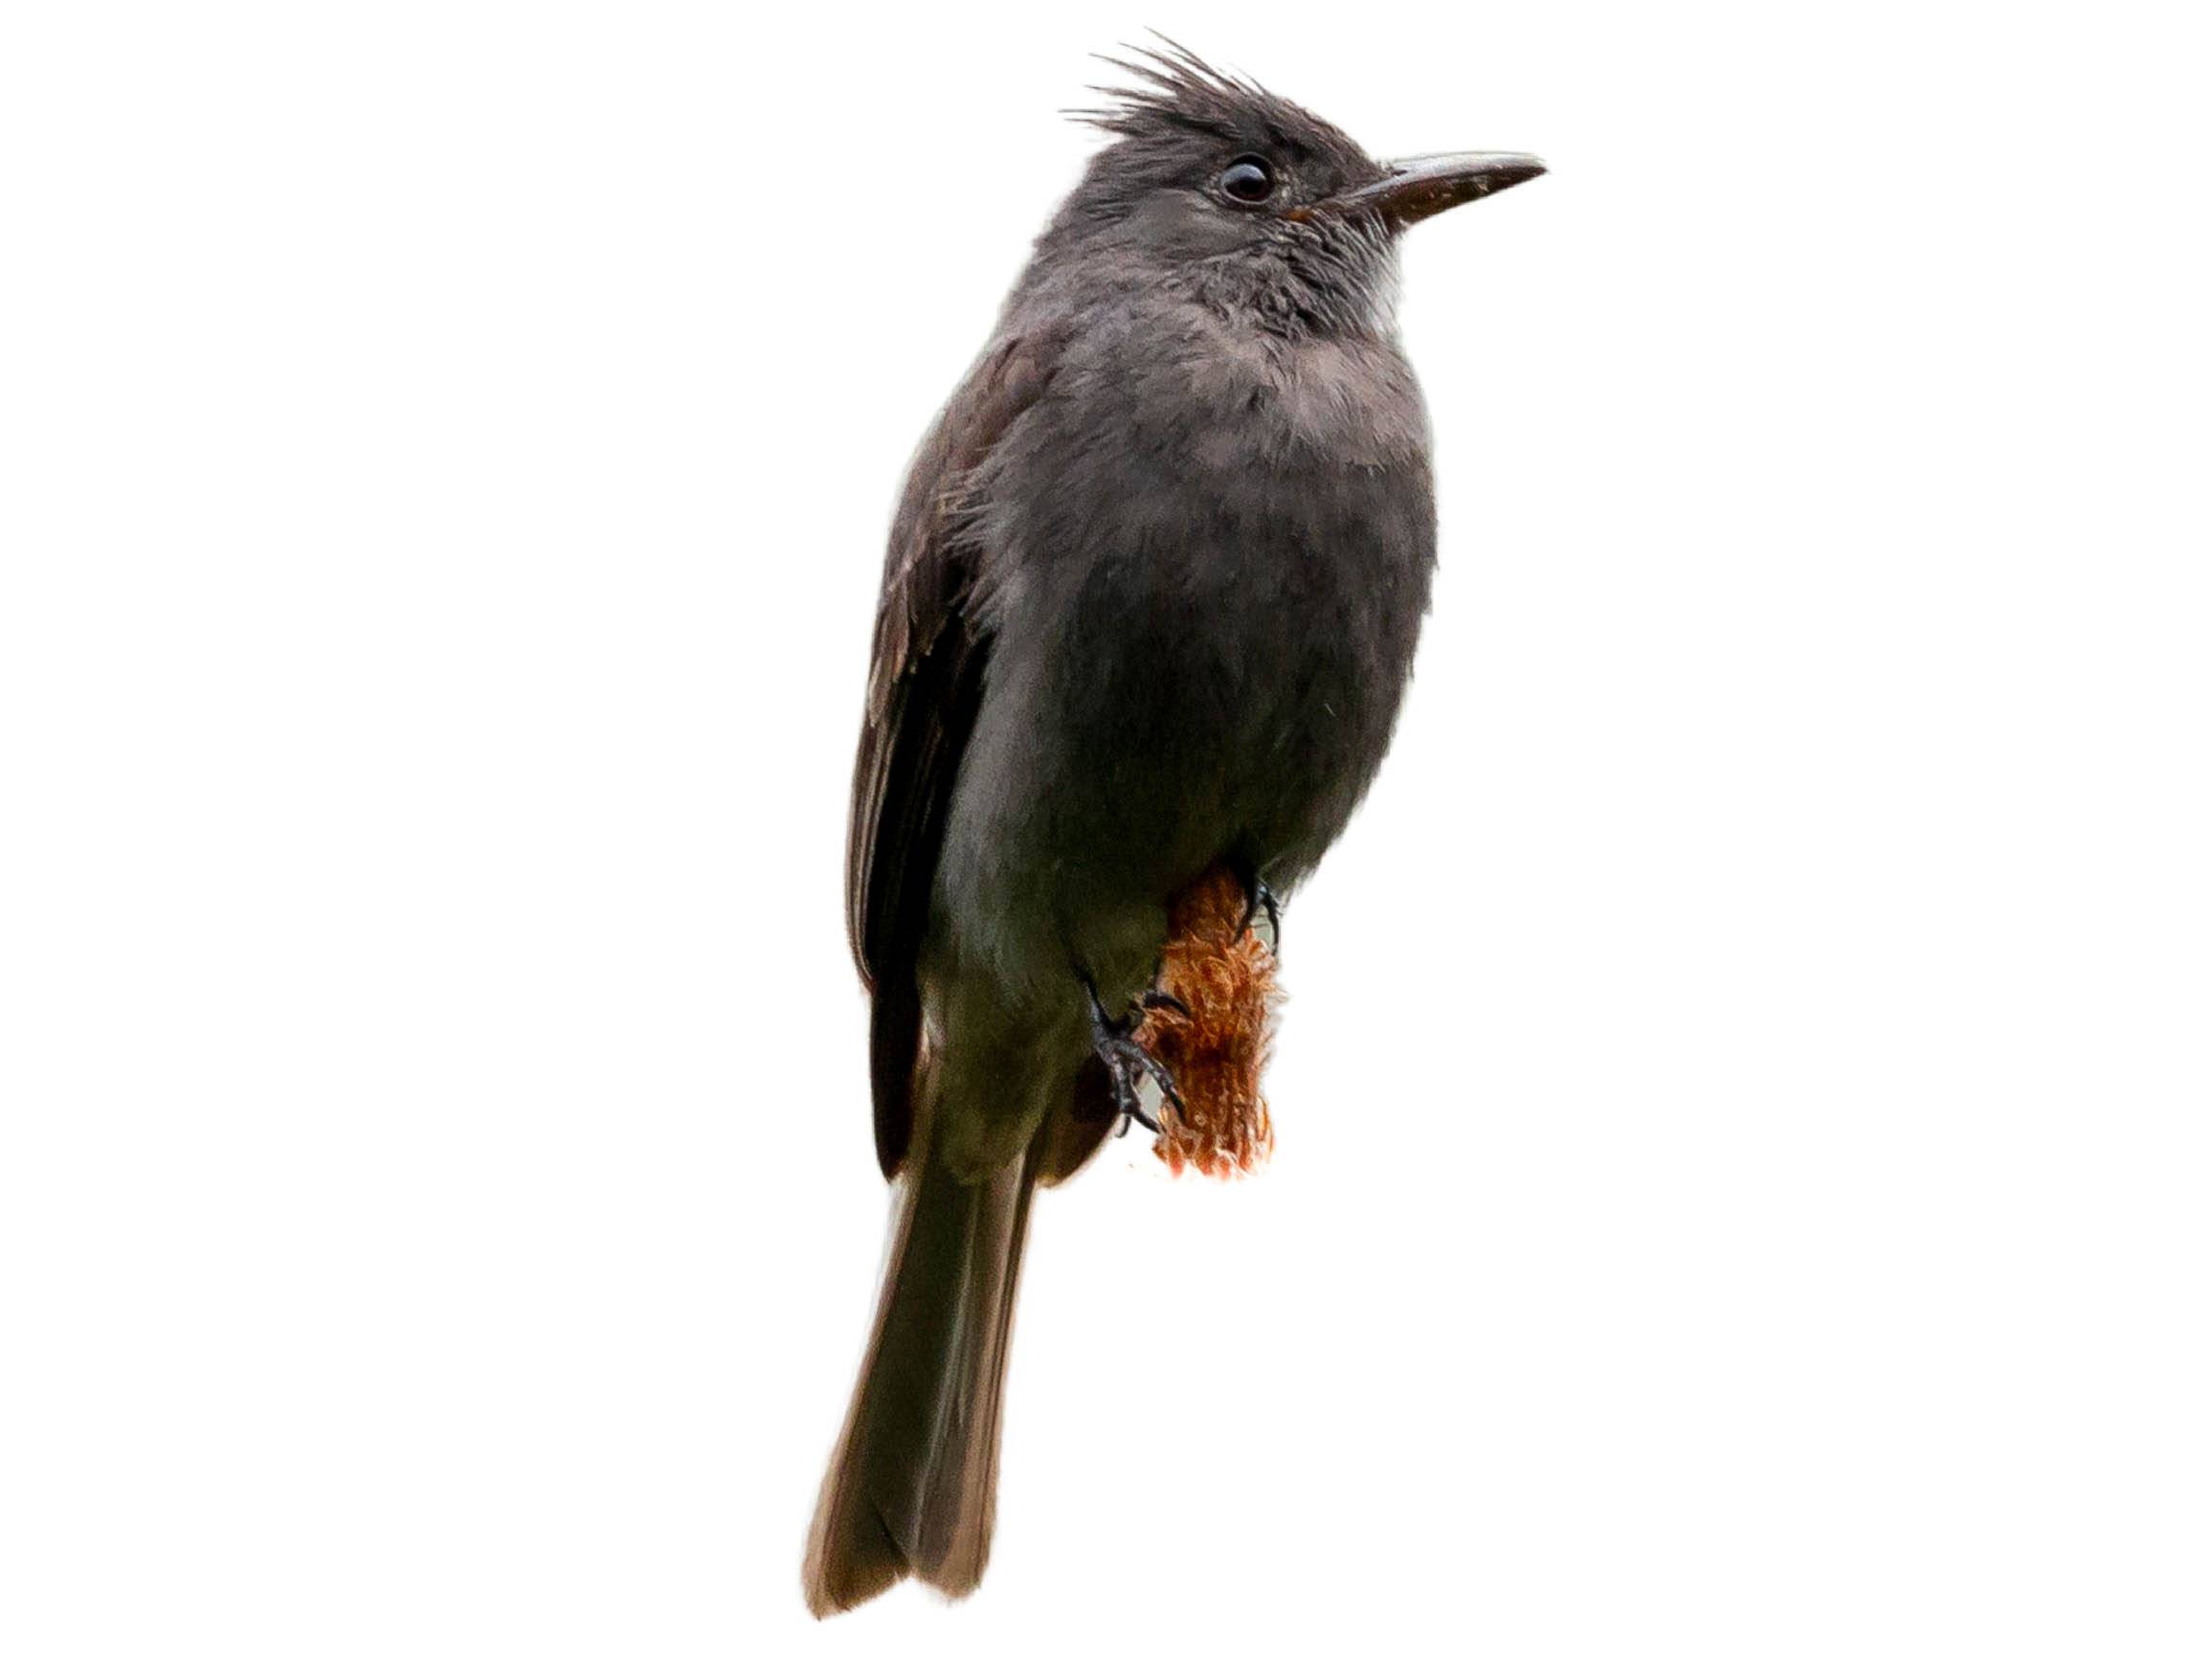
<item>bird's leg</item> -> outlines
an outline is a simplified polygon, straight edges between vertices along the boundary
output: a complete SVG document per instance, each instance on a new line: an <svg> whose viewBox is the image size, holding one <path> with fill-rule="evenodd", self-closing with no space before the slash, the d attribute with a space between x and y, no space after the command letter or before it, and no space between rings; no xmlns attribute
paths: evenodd
<svg viewBox="0 0 2212 1659"><path fill-rule="evenodd" d="M1139 1042L1135 1034L1142 1021L1142 1009L1172 1008L1188 1018L1189 1010L1179 999L1164 992L1152 991L1138 999L1137 1010L1116 1021L1105 1012L1095 987L1086 976L1084 983L1087 995L1095 1053L1105 1065L1114 1104L1122 1119L1116 1134L1125 1134L1131 1119L1158 1134L1162 1125L1145 1111L1138 1091L1143 1077L1150 1076L1158 1086L1166 1103L1181 1113L1187 1111L1170 1069Z"/></svg>
<svg viewBox="0 0 2212 1659"><path fill-rule="evenodd" d="M1253 929L1253 924L1260 913L1264 910L1269 926L1265 941L1272 954L1280 954L1282 930L1280 903L1276 895L1255 870L1246 877L1248 890L1246 909L1238 930L1239 937Z"/></svg>

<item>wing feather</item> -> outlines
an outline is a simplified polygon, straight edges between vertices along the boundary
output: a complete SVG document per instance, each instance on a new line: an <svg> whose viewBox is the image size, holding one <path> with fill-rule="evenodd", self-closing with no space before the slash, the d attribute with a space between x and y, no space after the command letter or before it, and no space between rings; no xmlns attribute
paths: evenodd
<svg viewBox="0 0 2212 1659"><path fill-rule="evenodd" d="M999 339L983 354L924 439L910 469L887 549L862 729L856 762L848 840L846 893L848 936L861 977L872 993L871 1061L877 1154L886 1177L898 1171L911 1138L913 1074L921 1039L921 1003L916 973L954 778L979 706L990 642L972 602L990 554L969 531L975 474L1015 421L1043 394L1058 357L1057 340L1017 335Z"/></svg>

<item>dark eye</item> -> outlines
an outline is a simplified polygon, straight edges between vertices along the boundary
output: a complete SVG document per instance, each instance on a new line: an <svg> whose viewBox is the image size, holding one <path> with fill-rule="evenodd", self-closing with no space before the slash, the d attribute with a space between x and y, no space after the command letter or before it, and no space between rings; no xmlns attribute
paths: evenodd
<svg viewBox="0 0 2212 1659"><path fill-rule="evenodd" d="M1259 204L1267 200L1275 190L1275 179L1267 164L1258 156L1245 156L1232 162L1219 178L1218 185L1223 193L1239 203Z"/></svg>

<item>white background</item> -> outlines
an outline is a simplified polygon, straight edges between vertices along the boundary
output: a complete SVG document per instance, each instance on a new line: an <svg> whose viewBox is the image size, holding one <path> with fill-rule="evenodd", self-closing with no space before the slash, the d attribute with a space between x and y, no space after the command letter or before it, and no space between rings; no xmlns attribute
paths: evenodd
<svg viewBox="0 0 2212 1659"><path fill-rule="evenodd" d="M11 1654L1179 1653L1215 1644L1476 1654L2202 1654L2212 1643L2212 1168L2204 58L2175 7L1687 5L811 9L763 17L734 6L11 7L0 31L0 1648ZM798 1601L800 1541L866 1323L884 1206L868 1142L862 1005L840 937L840 838L883 531L905 458L1092 139L1055 114L1151 23L1313 105L1378 150L1533 148L1553 175L1414 234L1403 326L1433 402L1443 532L1436 612L1396 751L1367 810L1289 915L1274 1169L1234 1190L1165 1179L1132 1138L1039 1207L1013 1371L998 1543L983 1592L950 1610L916 1589L818 1628Z"/></svg>

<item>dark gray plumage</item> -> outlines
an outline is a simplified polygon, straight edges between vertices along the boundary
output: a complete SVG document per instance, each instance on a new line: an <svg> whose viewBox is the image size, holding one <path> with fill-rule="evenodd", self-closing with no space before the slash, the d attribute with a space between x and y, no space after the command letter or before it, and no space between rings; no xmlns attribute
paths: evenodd
<svg viewBox="0 0 2212 1659"><path fill-rule="evenodd" d="M1115 1115L1077 1106L1109 1099L1136 1064L1092 1009L1116 1017L1152 985L1171 896L1222 861L1279 894L1294 888L1344 827L1385 754L1428 601L1436 530L1425 411L1393 323L1396 235L1410 222L1540 173L1528 156L1464 155L1382 165L1310 113L1173 49L1125 65L1141 84L1089 118L1112 135L1043 234L984 351L920 447L892 529L853 799L848 881L850 939L874 998L871 1040L878 1155L901 1194L876 1329L809 1540L806 1593L817 1615L857 1604L910 1572L956 1596L974 1586L988 1553L1005 1349L1031 1192L1080 1165Z"/></svg>

